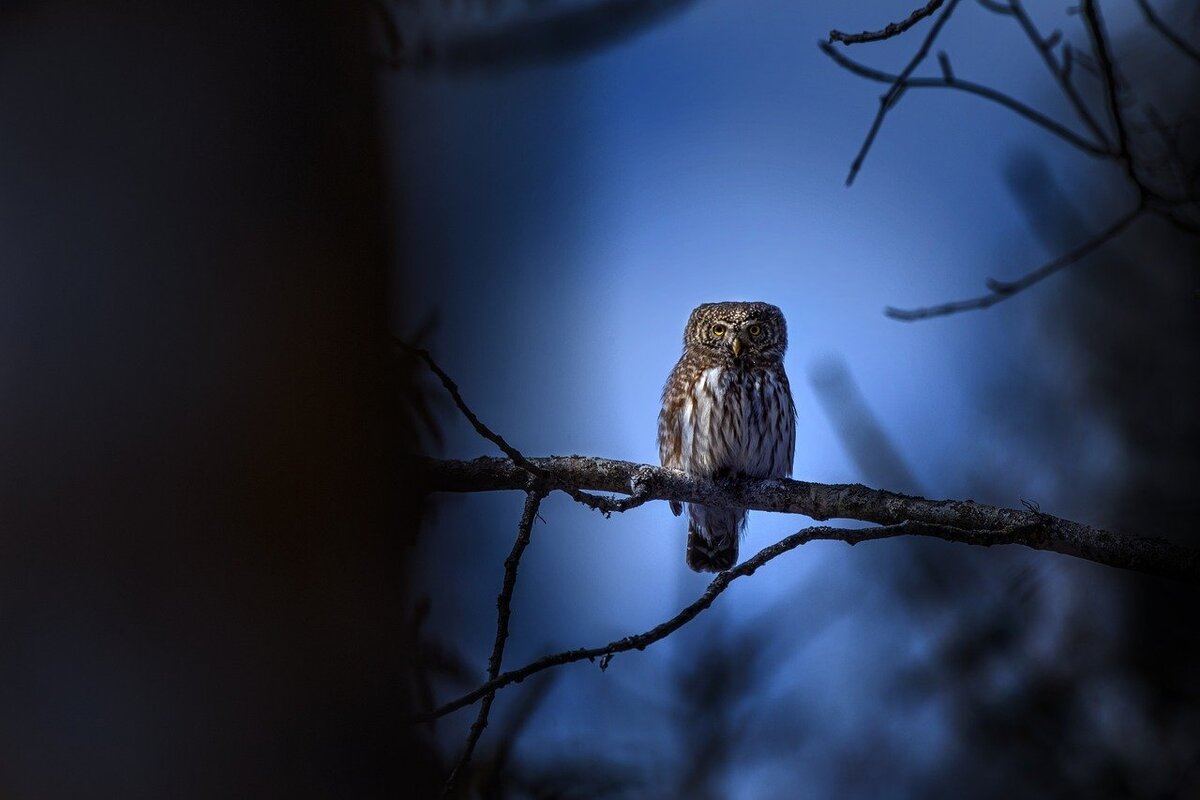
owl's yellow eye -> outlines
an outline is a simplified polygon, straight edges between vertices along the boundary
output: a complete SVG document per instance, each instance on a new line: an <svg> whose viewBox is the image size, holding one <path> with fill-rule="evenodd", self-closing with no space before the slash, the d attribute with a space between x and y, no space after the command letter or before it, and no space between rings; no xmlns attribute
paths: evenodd
<svg viewBox="0 0 1200 800"><path fill-rule="evenodd" d="M762 329L760 325L755 324L750 326L748 330L751 336L756 337L762 333Z"/></svg>
<svg viewBox="0 0 1200 800"><path fill-rule="evenodd" d="M722 324L716 324L712 326L711 331L714 336L719 338L724 336L727 330L726 326Z"/></svg>

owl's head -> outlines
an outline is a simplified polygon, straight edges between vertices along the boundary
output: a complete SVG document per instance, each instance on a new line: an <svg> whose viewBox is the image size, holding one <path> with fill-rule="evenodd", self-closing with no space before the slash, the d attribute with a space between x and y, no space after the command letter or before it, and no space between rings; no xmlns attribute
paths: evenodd
<svg viewBox="0 0 1200 800"><path fill-rule="evenodd" d="M730 361L761 365L781 361L787 346L786 322L779 307L763 302L720 302L702 304L693 310L686 326L684 338L685 347L700 350Z"/></svg>

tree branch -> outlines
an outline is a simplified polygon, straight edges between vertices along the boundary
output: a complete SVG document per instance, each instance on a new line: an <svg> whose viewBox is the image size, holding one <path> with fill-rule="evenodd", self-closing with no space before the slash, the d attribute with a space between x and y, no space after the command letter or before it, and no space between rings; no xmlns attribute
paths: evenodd
<svg viewBox="0 0 1200 800"><path fill-rule="evenodd" d="M521 557L530 540L532 529L541 501L546 493L536 489L527 492L524 508L518 526L518 532L509 556L504 562L505 572L501 590L497 598L497 629L487 671L489 681L494 681L499 674L508 633L511 604ZM492 691L485 694L476 719L470 729L464 750L444 786L442 796L446 797L451 794L469 763L476 745L483 731L487 726L491 707L496 693Z"/></svg>
<svg viewBox="0 0 1200 800"><path fill-rule="evenodd" d="M1125 122L1118 95L1118 80L1099 10L1094 0L1083 0L1082 13L1092 42L1105 91L1107 106L1115 128L1117 156L1122 163L1131 182L1135 184L1143 198L1149 193L1147 188L1141 181L1136 172Z"/></svg>
<svg viewBox="0 0 1200 800"><path fill-rule="evenodd" d="M736 579L753 573L769 561L808 542L819 540L842 541L852 545L862 542L911 535L927 536L950 541L985 546L1026 542L1034 533L1031 527L967 529L927 522L906 521L879 527L852 529L816 526L803 529L766 548L732 569L717 575L698 599L670 619L645 632L614 641L600 647L574 649L546 656L517 669L502 674L473 690L420 717L417 721L427 721L446 715L494 694L497 690L549 668L585 660L600 659L600 669L605 669L615 654L635 650L641 650L673 633L712 605L716 598ZM1192 559L1192 580L1196 580L1197 552L1184 550ZM1035 512L1030 512L1033 516L1046 517Z"/></svg>
<svg viewBox="0 0 1200 800"><path fill-rule="evenodd" d="M931 0L926 5L913 11L909 17L897 23L890 23L882 29L877 31L866 31L856 34L847 34L838 30L830 30L828 43L840 42L848 46L853 44L879 41L894 37L906 31L918 22L934 13L943 4L944 0Z"/></svg>
<svg viewBox="0 0 1200 800"><path fill-rule="evenodd" d="M1112 155L1111 146L1103 130L1089 111L1086 104L1075 89L1070 77L1069 61L1059 66L1053 52L1053 47L1058 39L1054 36L1044 39L1025 10L1020 0L1010 0L1008 7L1058 83L1079 117L1087 126L1091 132L1102 144L1107 154Z"/></svg>
<svg viewBox="0 0 1200 800"><path fill-rule="evenodd" d="M903 321L914 321L953 314L965 311L985 309L1011 297L1083 258L1118 235L1143 214L1146 209L1144 205L1139 205L1114 222L1098 235L1015 281L1006 282L988 278L987 283L990 293L974 298L913 309L884 308L888 317Z"/></svg>
<svg viewBox="0 0 1200 800"><path fill-rule="evenodd" d="M527 488L539 485L566 493L578 502L607 516L615 512L624 512L641 505L649 499L635 485L628 498L620 500L592 495L582 491L578 487L557 480L545 473L502 437L483 423L465 402L456 383L436 362L427 350L415 347L397 338L392 338L395 346L421 359L438 378L453 400L455 404L479 435L493 443L528 475Z"/></svg>
<svg viewBox="0 0 1200 800"><path fill-rule="evenodd" d="M931 46L957 5L959 0L951 0L944 10L938 17L918 50L888 90L880 99L880 106L869 130L851 166L846 182L847 187L852 185L881 127L885 115L898 101L905 90L904 84L919 64L924 60Z"/></svg>
<svg viewBox="0 0 1200 800"><path fill-rule="evenodd" d="M636 484L647 498L807 515L815 520L852 519L889 526L904 522L939 526L956 531L956 541L978 544L978 533L993 531L987 544L1019 544L1035 549L1069 555L1105 565L1200 583L1200 552L1160 539L1123 535L1034 511L1021 511L957 500L931 500L869 488L858 484L831 485L781 479L711 482L676 471L628 462L581 456L567 456L532 459L539 468L559 481L595 490L626 493ZM423 459L415 465L428 491L471 492L525 489L523 470L508 460L484 457L470 461ZM834 534L835 537L858 536L854 531Z"/></svg>
<svg viewBox="0 0 1200 800"><path fill-rule="evenodd" d="M1200 51L1177 34L1170 27L1155 11L1147 0L1136 0L1148 23L1185 55L1200 64Z"/></svg>
<svg viewBox="0 0 1200 800"><path fill-rule="evenodd" d="M1071 82L1071 65L1077 61L1087 66L1088 60L1065 45L1061 64L1053 51L1063 39L1059 30L1044 38L1019 0L978 0L983 7L995 13L1014 17L1051 72L1080 119L1090 131L1091 141L1064 125L994 89L956 78L946 53L939 54L941 78L915 78L911 75L956 4L952 1L938 19L915 57L898 76L863 65L843 55L829 43L818 43L822 50L843 68L859 76L889 84L871 128L850 169L847 185L852 183L881 126L884 116L908 88L955 88L1000 104L1082 151L1118 162L1138 193L1138 205L1092 239L1014 281L987 280L988 294L916 309L885 308L885 314L895 320L912 321L992 307L1079 260L1116 236L1145 212L1156 214L1183 232L1200 235L1200 227L1183 212L1196 204L1196 195L1185 183L1176 195L1151 186L1139 172L1139 164L1120 95L1120 80L1097 0L1083 0L1080 9L1095 57L1091 69L1103 84L1106 109L1113 123L1111 134L1098 122ZM1145 0L1138 1L1149 23L1174 40L1174 36ZM1169 167L1173 176L1182 174L1181 158L1177 149L1170 151ZM1175 43L1191 56L1193 52L1182 39ZM1160 136L1165 128L1159 123Z"/></svg>
<svg viewBox="0 0 1200 800"><path fill-rule="evenodd" d="M737 578L752 574L767 562L807 542L819 539L838 539L852 544L870 539L885 538L918 532L923 527L913 523L902 523L898 525L854 530L819 526L804 529L762 550L739 565L716 576L699 598L670 619L643 633L622 638L599 647L575 649L545 656L522 667L499 675L476 689L416 719L420 722L433 720L494 694L499 689L550 668L580 661L600 659L600 668L605 670L614 655L632 650L642 650L678 630L712 605L716 598Z"/></svg>
<svg viewBox="0 0 1200 800"><path fill-rule="evenodd" d="M958 90L984 98L1005 107L1062 139L1073 146L1091 155L1107 158L1111 158L1113 154L1103 145L1098 145L1083 138L1078 134L1040 112L999 91L987 86L959 79L947 70L943 63L943 78L909 78L901 81L902 88L946 88ZM840 66L854 74L874 81L893 84L901 80L899 76L869 67L846 56L827 43L821 42L818 46Z"/></svg>

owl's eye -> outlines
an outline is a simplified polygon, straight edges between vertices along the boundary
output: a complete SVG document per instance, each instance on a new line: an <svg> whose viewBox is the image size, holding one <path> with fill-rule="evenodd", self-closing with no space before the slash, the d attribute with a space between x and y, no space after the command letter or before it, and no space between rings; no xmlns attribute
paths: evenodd
<svg viewBox="0 0 1200 800"><path fill-rule="evenodd" d="M748 330L749 334L753 337L757 337L762 333L762 329L760 325L754 324L749 327Z"/></svg>
<svg viewBox="0 0 1200 800"><path fill-rule="evenodd" d="M719 338L724 336L727 330L726 326L722 324L716 324L712 326L711 331L714 337L718 337Z"/></svg>

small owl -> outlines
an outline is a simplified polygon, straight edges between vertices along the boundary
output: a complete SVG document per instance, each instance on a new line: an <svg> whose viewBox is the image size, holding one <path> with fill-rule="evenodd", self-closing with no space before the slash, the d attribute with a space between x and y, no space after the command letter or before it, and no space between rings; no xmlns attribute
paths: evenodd
<svg viewBox="0 0 1200 800"><path fill-rule="evenodd" d="M658 441L661 465L711 479L740 476L759 478L791 476L795 445L795 407L782 361L787 344L786 322L779 307L761 302L723 302L703 304L692 311L685 329L683 354L666 380L658 422ZM691 570L719 572L731 568L737 560L739 535L745 524L748 511L690 504L686 560ZM674 515L682 514L682 503L670 503Z"/></svg>

